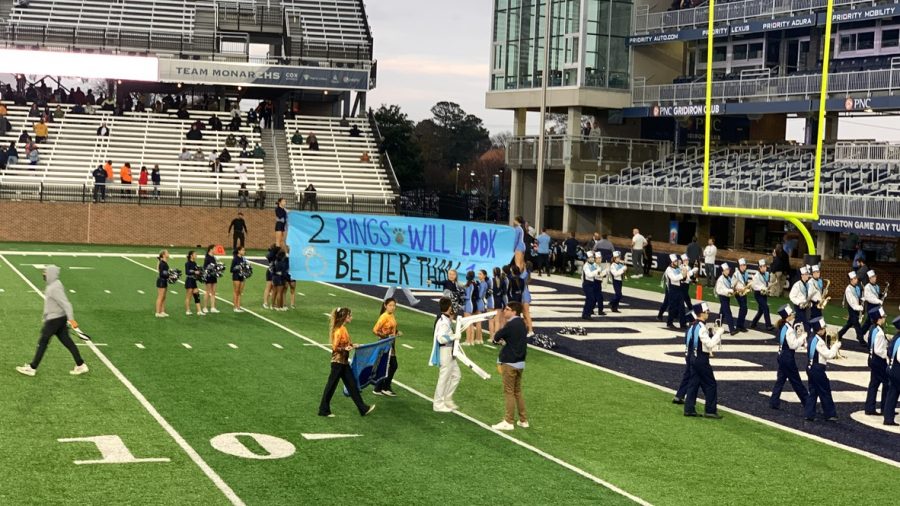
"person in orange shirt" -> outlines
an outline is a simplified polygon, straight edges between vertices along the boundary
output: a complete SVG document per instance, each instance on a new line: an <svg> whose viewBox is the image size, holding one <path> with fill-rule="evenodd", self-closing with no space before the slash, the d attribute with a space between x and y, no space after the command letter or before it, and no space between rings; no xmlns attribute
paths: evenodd
<svg viewBox="0 0 900 506"><path fill-rule="evenodd" d="M111 160L107 160L103 167L106 172L107 176L107 182L111 183L114 181L115 175L114 177L114 172Z"/></svg>
<svg viewBox="0 0 900 506"><path fill-rule="evenodd" d="M125 163L120 170L120 183L123 185L131 185L133 180L131 172L131 168L130 163ZM123 192L126 196L130 194L130 190L124 187L123 188Z"/></svg>
<svg viewBox="0 0 900 506"><path fill-rule="evenodd" d="M333 417L330 407L330 403L336 389L339 380L343 381L361 416L366 416L374 410L375 405L366 405L362 398L355 379L349 364L349 353L355 346L351 341L346 325L352 321L351 309L344 307L340 307L333 310L330 316L330 337L332 349L331 371L324 390L318 412L318 416Z"/></svg>
<svg viewBox="0 0 900 506"><path fill-rule="evenodd" d="M385 339L392 336L398 337L403 334L397 330L397 323L394 315L397 304L395 298L391 297L384 300L381 309L381 313L373 329L374 334L381 339ZM397 395L391 389L393 377L398 367L396 356L395 340L390 352L388 372L387 376L375 384L373 394L376 395L383 395L393 397Z"/></svg>
<svg viewBox="0 0 900 506"><path fill-rule="evenodd" d="M42 118L39 122L34 124L33 128L35 135L35 143L41 143L46 142L48 135L48 126Z"/></svg>

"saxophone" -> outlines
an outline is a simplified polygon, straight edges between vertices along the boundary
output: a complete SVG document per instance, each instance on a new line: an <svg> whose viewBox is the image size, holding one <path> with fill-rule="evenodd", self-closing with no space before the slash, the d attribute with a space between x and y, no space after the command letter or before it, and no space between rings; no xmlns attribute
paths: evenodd
<svg viewBox="0 0 900 506"><path fill-rule="evenodd" d="M828 278L827 280L826 278L824 287L822 292L820 301L816 304L818 309L824 309L831 297L827 296L828 292L831 282Z"/></svg>

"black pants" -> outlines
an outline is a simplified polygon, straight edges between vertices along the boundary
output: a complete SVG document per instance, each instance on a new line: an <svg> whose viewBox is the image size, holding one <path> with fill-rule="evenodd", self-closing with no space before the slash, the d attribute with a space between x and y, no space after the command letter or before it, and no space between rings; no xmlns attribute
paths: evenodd
<svg viewBox="0 0 900 506"><path fill-rule="evenodd" d="M67 321L66 317L60 317L54 319L45 321L43 326L35 355L30 365L32 369L37 369L42 359L51 338L56 335L59 340L70 352L77 366L85 364L75 344L69 335L67 327Z"/></svg>
<svg viewBox="0 0 900 506"><path fill-rule="evenodd" d="M776 381L770 399L770 407L776 409L780 409L780 398L786 381L789 381L802 406L805 406L809 393L802 381L796 361L794 350L782 350L779 354L777 359L778 367Z"/></svg>
<svg viewBox="0 0 900 506"><path fill-rule="evenodd" d="M767 328L772 327L771 322L770 311L767 300L768 300L768 296L762 294L758 291L754 291L754 296L758 306L758 311L751 323L754 328L760 320L760 318L763 318Z"/></svg>
<svg viewBox="0 0 900 506"><path fill-rule="evenodd" d="M868 365L870 369L870 379L867 391L867 395L864 408L866 413L875 412L878 388L881 387L882 392L880 404L883 410L886 399L888 385L887 360L871 353L868 361Z"/></svg>
<svg viewBox="0 0 900 506"><path fill-rule="evenodd" d="M374 388L375 391L378 392L385 390L392 391L392 381L396 372L398 368L398 363L395 355L391 355L389 359L389 363L387 376L376 384Z"/></svg>
<svg viewBox="0 0 900 506"><path fill-rule="evenodd" d="M838 335L841 339L851 328L855 330L857 340L865 345L866 342L859 323L859 312L851 308L848 308L848 316L847 323L842 327L838 333Z"/></svg>
<svg viewBox="0 0 900 506"><path fill-rule="evenodd" d="M684 410L684 414L691 414L696 413L696 401L699 391L702 390L706 401L705 408L705 413L709 414L713 414L717 413L717 383L710 365L708 355L701 353L694 357L690 357L690 364L691 370L686 391Z"/></svg>
<svg viewBox="0 0 900 506"><path fill-rule="evenodd" d="M101 201L101 200L105 201L106 197L106 187L105 183L95 183L92 194L92 198L95 203Z"/></svg>
<svg viewBox="0 0 900 506"><path fill-rule="evenodd" d="M334 394L339 380L342 380L361 415L365 415L369 408L363 401L350 367L349 365L331 362L331 371L326 384L321 401L318 414L324 416L331 414L330 405L331 400Z"/></svg>
<svg viewBox="0 0 900 506"><path fill-rule="evenodd" d="M233 250L237 250L238 246L239 243L240 247L244 247L245 243L245 236L242 232L241 234L233 234Z"/></svg>
<svg viewBox="0 0 900 506"><path fill-rule="evenodd" d="M574 255L568 256L567 254L566 259L567 268L570 274L574 273L576 270L576 256Z"/></svg>

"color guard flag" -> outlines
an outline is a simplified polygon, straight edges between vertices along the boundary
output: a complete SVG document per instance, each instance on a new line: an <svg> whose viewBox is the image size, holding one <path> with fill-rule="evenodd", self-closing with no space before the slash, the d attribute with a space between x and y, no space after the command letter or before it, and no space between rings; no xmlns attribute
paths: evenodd
<svg viewBox="0 0 900 506"><path fill-rule="evenodd" d="M350 362L351 370L361 391L368 385L376 383L387 376L389 363L390 351L394 341L394 336L371 343L358 346ZM349 391L344 387L344 395L349 396Z"/></svg>

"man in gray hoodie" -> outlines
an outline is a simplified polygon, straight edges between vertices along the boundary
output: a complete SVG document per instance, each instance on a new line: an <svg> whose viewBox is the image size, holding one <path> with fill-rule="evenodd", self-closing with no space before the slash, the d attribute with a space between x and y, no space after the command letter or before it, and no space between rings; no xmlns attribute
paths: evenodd
<svg viewBox="0 0 900 506"><path fill-rule="evenodd" d="M88 368L68 332L67 323L75 330L78 326L73 316L73 308L66 295L64 286L59 280L60 267L48 264L43 275L46 282L43 316L44 322L36 353L31 363L15 368L18 372L27 376L34 376L46 350L50 340L55 334L62 344L68 349L76 363L76 367L69 374L78 375L88 372Z"/></svg>

